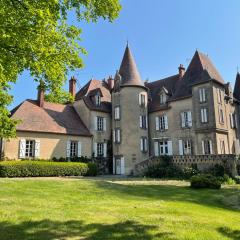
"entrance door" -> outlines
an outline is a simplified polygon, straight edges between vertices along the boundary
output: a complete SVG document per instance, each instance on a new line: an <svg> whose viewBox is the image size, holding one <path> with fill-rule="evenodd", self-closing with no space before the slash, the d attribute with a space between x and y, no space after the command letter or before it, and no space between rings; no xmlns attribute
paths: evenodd
<svg viewBox="0 0 240 240"><path fill-rule="evenodd" d="M115 161L116 166L115 164L116 168L116 173L117 175L121 175L121 158L116 158L116 163Z"/></svg>

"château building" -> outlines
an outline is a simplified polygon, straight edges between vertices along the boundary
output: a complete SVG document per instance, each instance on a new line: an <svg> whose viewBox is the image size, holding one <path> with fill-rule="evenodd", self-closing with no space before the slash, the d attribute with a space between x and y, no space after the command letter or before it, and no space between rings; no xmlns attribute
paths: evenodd
<svg viewBox="0 0 240 240"><path fill-rule="evenodd" d="M76 93L76 78L71 78L69 82L69 90L75 98L74 103L62 105L44 101L44 91L39 89L37 100L26 100L10 112L12 117L21 120L17 127L17 138L8 140L2 140L1 147L4 158L9 159L17 159L36 158L47 159L65 157L69 158L82 156L93 157L101 157L109 159L112 163L114 174L128 175L134 173L135 165L153 156L168 155L206 155L239 154L239 128L240 76L238 72L233 92L230 83L226 83L212 63L208 56L196 51L187 69L180 65L177 74L169 77L151 82L143 82L129 47L127 46L119 69L114 78L110 77L106 80L98 80L92 79Z"/></svg>

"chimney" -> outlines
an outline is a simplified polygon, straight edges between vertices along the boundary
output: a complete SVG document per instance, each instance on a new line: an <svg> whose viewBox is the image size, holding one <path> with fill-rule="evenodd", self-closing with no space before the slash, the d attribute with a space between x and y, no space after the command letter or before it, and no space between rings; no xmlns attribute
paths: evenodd
<svg viewBox="0 0 240 240"><path fill-rule="evenodd" d="M45 89L44 84L41 80L40 83L38 87L38 102L40 108L41 106L41 109L44 105L44 93Z"/></svg>
<svg viewBox="0 0 240 240"><path fill-rule="evenodd" d="M109 89L112 90L114 87L114 79L111 77L113 76L109 76L108 80L107 81Z"/></svg>
<svg viewBox="0 0 240 240"><path fill-rule="evenodd" d="M75 99L76 91L76 81L77 81L75 77L73 75L69 81L69 92Z"/></svg>
<svg viewBox="0 0 240 240"><path fill-rule="evenodd" d="M179 79L182 79L185 73L185 69L183 65L181 63L178 69L179 71Z"/></svg>

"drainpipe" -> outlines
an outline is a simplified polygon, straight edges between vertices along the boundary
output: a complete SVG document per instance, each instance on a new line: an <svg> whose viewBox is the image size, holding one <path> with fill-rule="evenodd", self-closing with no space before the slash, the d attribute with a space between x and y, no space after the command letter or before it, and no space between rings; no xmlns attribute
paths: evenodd
<svg viewBox="0 0 240 240"><path fill-rule="evenodd" d="M3 156L3 140L4 139L0 138L0 160L2 160Z"/></svg>

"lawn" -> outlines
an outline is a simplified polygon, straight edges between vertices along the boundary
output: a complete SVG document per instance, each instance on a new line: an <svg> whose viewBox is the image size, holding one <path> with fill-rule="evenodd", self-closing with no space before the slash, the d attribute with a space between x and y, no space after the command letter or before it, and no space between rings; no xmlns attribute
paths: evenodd
<svg viewBox="0 0 240 240"><path fill-rule="evenodd" d="M153 181L124 179L120 180L112 180L108 178L76 179L58 178L48 179L50 178L36 179L0 179L0 240L44 240L67 239L71 240L90 239L99 239L104 240L113 239L120 240L181 239L207 240L212 239L225 239L240 240L240 187L225 187L220 190L194 190L189 188L187 182L167 181Z"/></svg>

